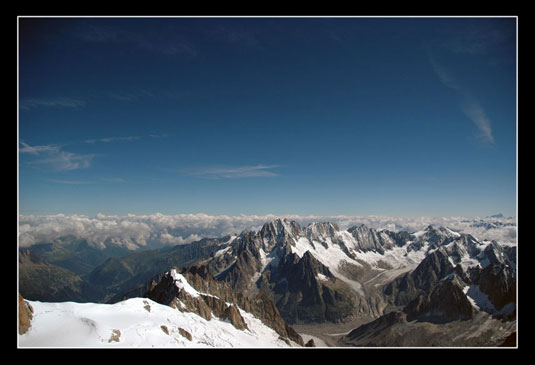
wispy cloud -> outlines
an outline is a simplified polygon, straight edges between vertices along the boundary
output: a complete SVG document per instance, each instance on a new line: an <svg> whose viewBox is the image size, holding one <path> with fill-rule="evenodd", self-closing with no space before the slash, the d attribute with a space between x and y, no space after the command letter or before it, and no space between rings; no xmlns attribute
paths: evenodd
<svg viewBox="0 0 535 365"><path fill-rule="evenodd" d="M152 98L156 97L155 93L149 90L145 89L139 89L131 91L118 91L108 92L107 95L110 99L126 102L130 102L137 101L143 98Z"/></svg>
<svg viewBox="0 0 535 365"><path fill-rule="evenodd" d="M87 168L91 165L91 162L94 156L93 154L78 154L70 152L64 151L60 151L53 154L46 158L34 161L34 163L51 166L53 168L57 170L73 170Z"/></svg>
<svg viewBox="0 0 535 365"><path fill-rule="evenodd" d="M449 71L445 69L442 65L438 63L434 57L428 51L428 58L433 70L439 79L442 84L447 87L456 90L460 90L461 88L460 84L457 81L450 73Z"/></svg>
<svg viewBox="0 0 535 365"><path fill-rule="evenodd" d="M127 181L122 178L118 177L102 177L99 179L94 181L92 180L76 180L54 179L45 179L45 181L51 182L59 184L74 185L81 185L94 184L99 182L112 183L124 183Z"/></svg>
<svg viewBox="0 0 535 365"><path fill-rule="evenodd" d="M89 167L94 156L93 154L79 154L66 151L62 151L60 147L56 145L50 145L32 146L22 141L21 142L22 148L18 148L20 153L21 153L38 157L28 163L33 164L48 166L53 169L61 171L64 170L75 170Z"/></svg>
<svg viewBox="0 0 535 365"><path fill-rule="evenodd" d="M58 97L53 98L30 98L19 100L19 109L24 110L29 110L42 107L49 107L70 108L75 109L83 107L86 105L86 101L81 99L76 98Z"/></svg>
<svg viewBox="0 0 535 365"><path fill-rule="evenodd" d="M46 181L47 181L60 184L75 185L80 185L91 184L94 182L90 181L74 180L70 180L52 179L46 179Z"/></svg>
<svg viewBox="0 0 535 365"><path fill-rule="evenodd" d="M225 178L225 179L257 177L271 177L278 176L278 174L269 170L279 167L278 165L256 165L252 166L224 167L205 167L190 169L184 169L180 171L186 175L210 179L218 179Z"/></svg>
<svg viewBox="0 0 535 365"><path fill-rule="evenodd" d="M102 143L106 143L126 141L135 141L140 140L144 138L150 137L151 138L164 138L168 137L168 134L160 134L152 133L145 136L127 136L109 137L97 138L84 140L83 142L89 144Z"/></svg>
<svg viewBox="0 0 535 365"><path fill-rule="evenodd" d="M138 140L142 137L136 136L127 136L123 137L108 137L96 139L88 139L83 142L86 143L93 144L96 143L107 143L119 141L131 141Z"/></svg>
<svg viewBox="0 0 535 365"><path fill-rule="evenodd" d="M20 142L22 146L19 150L20 153L28 153L34 155L38 155L39 153L48 152L57 152L59 151L59 147L55 145L47 145L35 146L31 146L26 143L22 141Z"/></svg>
<svg viewBox="0 0 535 365"><path fill-rule="evenodd" d="M98 43L111 43L128 45L142 50L169 55L180 55L189 57L193 57L197 56L197 49L189 42L179 37L175 34L174 37L166 37L153 31L134 31L123 28L116 25L108 25L101 24L97 25L90 25L80 29L73 35L77 38L87 42Z"/></svg>
<svg viewBox="0 0 535 365"><path fill-rule="evenodd" d="M428 52L428 58L433 70L443 85L456 91L457 91L461 99L461 108L464 114L473 122L480 132L480 136L482 141L494 144L494 136L493 138L491 123L484 109L475 97L442 65Z"/></svg>
<svg viewBox="0 0 535 365"><path fill-rule="evenodd" d="M115 183L125 183L126 181L125 179L118 177L102 177L100 180L104 182Z"/></svg>
<svg viewBox="0 0 535 365"><path fill-rule="evenodd" d="M166 138L170 135L166 134L149 134L149 137L154 138Z"/></svg>
<svg viewBox="0 0 535 365"><path fill-rule="evenodd" d="M495 24L470 24L466 26L458 28L453 31L450 30L447 35L447 39L442 42L440 46L450 52L458 54L475 55L484 55L489 53L496 47L509 40L514 34L511 28L504 27L494 23Z"/></svg>
<svg viewBox="0 0 535 365"><path fill-rule="evenodd" d="M252 48L256 48L260 47L261 43L256 32L246 27L240 27L236 25L232 26L228 26L219 25L221 26L213 27L206 31L207 38L226 44L243 46Z"/></svg>
<svg viewBox="0 0 535 365"><path fill-rule="evenodd" d="M464 112L472 121L478 128L481 134L480 137L485 141L494 144L494 138L492 134L492 130L490 121L484 109L474 97L470 93L464 92L463 97L462 108Z"/></svg>

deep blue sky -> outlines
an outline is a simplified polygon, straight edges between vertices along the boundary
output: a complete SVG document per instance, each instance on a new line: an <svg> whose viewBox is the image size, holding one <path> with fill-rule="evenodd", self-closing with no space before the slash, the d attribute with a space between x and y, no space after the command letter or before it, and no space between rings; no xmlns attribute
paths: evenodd
<svg viewBox="0 0 535 365"><path fill-rule="evenodd" d="M516 213L516 18L23 18L19 21L19 210L21 214L169 214L188 213L225 214L279 214L431 216L485 216L501 212L508 217Z"/></svg>

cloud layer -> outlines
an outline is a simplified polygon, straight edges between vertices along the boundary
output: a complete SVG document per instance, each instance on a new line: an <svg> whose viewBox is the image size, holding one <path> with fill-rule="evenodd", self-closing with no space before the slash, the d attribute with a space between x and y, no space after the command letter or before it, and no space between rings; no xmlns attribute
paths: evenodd
<svg viewBox="0 0 535 365"><path fill-rule="evenodd" d="M414 217L408 218L377 216L311 216L288 215L284 216L266 215L242 215L236 216L196 214L165 215L158 213L150 215L107 216L100 213L95 217L79 215L19 216L19 247L25 247L44 242L53 242L63 237L70 237L84 239L93 247L103 248L111 243L132 249L143 247L158 247L164 245L186 244L207 237L219 237L239 233L244 230L259 230L264 223L282 217L297 221L300 225L305 226L310 223L330 221L338 224L342 230L355 225L364 224L371 228L413 232L423 229L430 224L446 226L459 231L472 234L479 239L493 239L503 242L516 242L516 222L512 219L499 218L483 219L484 221L501 222L505 224L497 228L489 229L483 225L475 226L475 218L451 217Z"/></svg>

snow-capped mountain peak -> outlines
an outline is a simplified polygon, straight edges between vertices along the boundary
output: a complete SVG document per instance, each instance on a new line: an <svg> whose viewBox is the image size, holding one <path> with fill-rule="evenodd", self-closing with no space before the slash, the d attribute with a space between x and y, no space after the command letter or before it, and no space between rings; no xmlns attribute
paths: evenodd
<svg viewBox="0 0 535 365"><path fill-rule="evenodd" d="M194 288L194 285L204 285L214 280L208 277L204 281L191 272L181 273L174 269L164 275L161 282L149 292L149 298L132 298L113 304L79 303L72 302L54 303L47 303L36 301L26 301L33 309L30 328L23 334L19 336L19 346L24 347L209 347L297 347L303 345L302 340L296 333L288 335L288 327L281 328L274 325L268 326L269 321L226 301L221 298ZM167 305L162 303L162 299L169 301L167 295L172 296L179 295ZM278 312L268 314L270 319L275 318ZM212 283L212 287L221 287Z"/></svg>

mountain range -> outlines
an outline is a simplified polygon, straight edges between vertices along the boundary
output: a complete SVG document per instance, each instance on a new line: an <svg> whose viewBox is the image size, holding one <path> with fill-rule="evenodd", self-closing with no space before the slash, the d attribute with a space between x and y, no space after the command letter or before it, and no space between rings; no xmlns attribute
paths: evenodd
<svg viewBox="0 0 535 365"><path fill-rule="evenodd" d="M58 269L58 263L47 262L34 249L24 249L19 256L20 294L30 301L53 301L48 297L44 298L35 287L46 288L46 283L35 284L34 277L44 270L54 268L58 271L56 283L59 302L71 294L76 301L117 303L142 296L168 306L179 294L174 292L166 298L155 294L155 290L169 280L171 270L194 267L212 281L226 285L236 298L260 298L274 305L287 327L325 324L346 325L357 324L354 329L335 339L338 346L497 346L516 333L516 245L484 240L444 227L431 226L416 232L377 230L360 225L341 230L334 222L318 222L302 227L296 222L286 219L277 219L263 225L262 229L214 239L205 239L186 245L144 251L121 257L110 257L90 271L73 276ZM233 301L242 311L245 302Z"/></svg>

